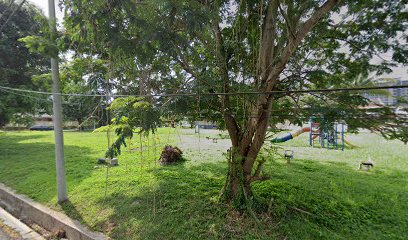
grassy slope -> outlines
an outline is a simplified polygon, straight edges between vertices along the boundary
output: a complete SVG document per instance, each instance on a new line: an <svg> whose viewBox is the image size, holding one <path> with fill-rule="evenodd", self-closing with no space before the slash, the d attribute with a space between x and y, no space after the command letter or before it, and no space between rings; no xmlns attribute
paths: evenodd
<svg viewBox="0 0 408 240"><path fill-rule="evenodd" d="M295 161L289 166L278 161L274 164L270 164L269 168L275 179L257 184L256 188L259 195L268 198L273 198L275 202L275 214L286 221L283 227L285 234L294 238L314 239L318 238L343 239L406 239L406 229L408 229L408 147L399 142L393 141L387 141L373 134L365 134L348 136L349 140L360 147L356 149L346 149L345 152L307 147L307 135L286 143L284 149L292 149L295 153ZM375 170L368 172L358 170L359 163L370 156L375 163ZM312 216L288 215L288 210L294 207L306 210L314 215Z"/></svg>
<svg viewBox="0 0 408 240"><path fill-rule="evenodd" d="M103 231L116 239L177 239L224 238L265 239L289 237L289 239L404 239L408 225L408 147L396 141L388 142L372 134L362 134L349 137L352 142L362 147L355 149L348 149L344 152L307 147L307 136L302 136L284 144L284 149L294 149L295 161L287 166L282 159L274 159L265 166L265 171L272 176L271 180L253 185L256 195L268 201L272 200L272 214L260 216L261 224L257 226L252 219L231 212L216 201L224 180L226 165L224 159L208 159L213 155L202 152L186 154L203 161L192 160L175 166L159 166L153 161L159 156L159 148L143 151L143 162L138 151L129 153L126 149L120 157L120 167L109 168L109 187L105 201L104 196L106 168L95 168L96 159L103 156L106 145L106 133L87 133L65 132L66 165L70 202L61 206L55 205L55 166L53 158L53 132L0 132L0 151L3 157L0 161L0 181L36 200L62 211L97 230ZM359 161L367 159L369 154L375 163L375 170L370 172L357 171ZM160 146L173 139L161 129ZM294 208L305 210L311 214L301 213Z"/></svg>

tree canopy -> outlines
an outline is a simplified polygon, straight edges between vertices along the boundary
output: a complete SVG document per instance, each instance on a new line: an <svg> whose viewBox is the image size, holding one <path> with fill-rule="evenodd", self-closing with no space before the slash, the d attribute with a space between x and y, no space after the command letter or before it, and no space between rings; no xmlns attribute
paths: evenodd
<svg viewBox="0 0 408 240"><path fill-rule="evenodd" d="M0 22L0 26L4 26L0 36L0 86L32 90L35 88L30 76L37 74L41 74L47 72L49 63L45 57L37 53L30 53L23 42L17 41L21 38L31 35L41 35L46 19L40 10L31 4L26 4L19 8L17 3L10 4L6 1L0 0L0 11L1 15ZM34 114L36 109L41 109L44 101L38 101L32 98L2 89L0 96L0 126L4 126L8 122L13 121L19 123L26 123L29 118L29 114ZM15 11L14 15L11 15L14 9ZM5 26L7 19L10 19Z"/></svg>
<svg viewBox="0 0 408 240"><path fill-rule="evenodd" d="M325 0L288 1L284 0L158 0L142 1L64 0L66 32L77 45L80 52L91 53L111 62L112 78L119 79L122 92L138 88L139 93L196 93L196 96L182 97L187 114L218 121L227 128L232 142L232 158L224 191L226 201L245 208L252 201L251 182L259 180L263 162L256 160L265 140L268 127L284 120L299 124L310 115L323 116L328 121L345 120L351 129L366 128L381 130L384 122L394 121L395 117L383 118L394 114L390 108L370 110L361 108L369 103L359 92L348 91L315 93L295 93L290 90L326 89L356 86L358 77L366 77L370 74L383 74L391 71L391 67L398 63L407 64L407 22L406 1L392 0L345 1ZM385 53L392 54L392 61L383 60L377 63L372 59ZM175 103L182 98L158 99L163 103ZM238 92L256 92L259 94L232 94ZM283 91L269 94L264 92Z"/></svg>

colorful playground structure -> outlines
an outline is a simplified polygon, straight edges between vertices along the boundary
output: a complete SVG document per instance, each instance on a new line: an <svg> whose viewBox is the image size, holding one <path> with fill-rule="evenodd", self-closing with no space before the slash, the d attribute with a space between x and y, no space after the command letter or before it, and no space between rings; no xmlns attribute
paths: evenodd
<svg viewBox="0 0 408 240"><path fill-rule="evenodd" d="M324 148L337 149L341 148L342 152L344 149L346 144L352 147L356 147L349 142L345 140L344 136L345 124L337 122L321 124L320 122L315 122L313 117L309 117L309 127L305 127L295 132L290 133L284 136L279 138L275 138L270 141L273 143L278 143L285 142L294 138L304 133L309 132L309 143L312 147L317 144Z"/></svg>

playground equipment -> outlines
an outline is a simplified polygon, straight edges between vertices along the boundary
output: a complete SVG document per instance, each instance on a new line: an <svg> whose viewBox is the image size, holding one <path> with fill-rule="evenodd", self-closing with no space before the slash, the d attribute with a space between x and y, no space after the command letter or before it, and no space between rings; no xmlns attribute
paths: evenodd
<svg viewBox="0 0 408 240"><path fill-rule="evenodd" d="M286 158L288 165L291 161L291 159L292 161L294 157L294 153L293 150L285 150L284 154L285 160Z"/></svg>
<svg viewBox="0 0 408 240"><path fill-rule="evenodd" d="M322 119L322 123L313 121L313 117L309 118L310 127L309 138L309 142L310 146L315 146L315 139L318 138L318 141L321 147L326 148L333 148L338 149L340 145L342 152L345 146L344 133L344 123L340 123L336 122L332 123L324 122L324 119Z"/></svg>
<svg viewBox="0 0 408 240"><path fill-rule="evenodd" d="M364 166L365 170L369 171L370 169L374 167L374 163L371 159L371 157L369 157L367 161L362 161L359 166L359 169L362 170Z"/></svg>
<svg viewBox="0 0 408 240"><path fill-rule="evenodd" d="M354 145L344 139L344 131L345 127L344 123L336 122L332 123L321 121L323 122L314 122L314 118L310 116L309 121L310 127L305 127L295 132L291 133L279 138L275 138L270 141L273 143L278 143L285 142L294 138L298 136L303 133L308 132L309 134L309 143L312 147L316 145L316 141L321 147L326 148L339 149L339 147L343 151L346 144L352 147L356 147Z"/></svg>
<svg viewBox="0 0 408 240"><path fill-rule="evenodd" d="M274 138L272 141L272 143L278 143L285 142L294 138L298 136L303 133L308 132L310 132L310 127L305 127L295 132L291 133L280 138Z"/></svg>

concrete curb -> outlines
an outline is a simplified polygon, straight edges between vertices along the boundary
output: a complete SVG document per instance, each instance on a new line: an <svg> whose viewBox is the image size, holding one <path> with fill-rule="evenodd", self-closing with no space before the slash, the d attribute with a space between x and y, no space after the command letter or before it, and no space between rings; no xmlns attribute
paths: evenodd
<svg viewBox="0 0 408 240"><path fill-rule="evenodd" d="M44 238L36 232L23 223L7 212L2 208L0 208L0 220L2 220L4 224L10 227L21 235L22 239L33 240L45 240L45 238Z"/></svg>
<svg viewBox="0 0 408 240"><path fill-rule="evenodd" d="M6 210L16 217L22 220L35 223L47 230L51 232L56 232L60 230L65 231L67 238L77 240L106 240L110 239L101 233L91 231L77 221L71 219L64 214L50 209L22 195L18 194L13 190L0 183L0 205Z"/></svg>

